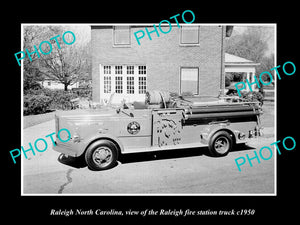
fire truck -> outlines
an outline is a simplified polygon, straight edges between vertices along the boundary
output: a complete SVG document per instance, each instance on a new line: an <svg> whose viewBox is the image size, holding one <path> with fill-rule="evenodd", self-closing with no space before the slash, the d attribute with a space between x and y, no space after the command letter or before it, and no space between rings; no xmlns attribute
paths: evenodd
<svg viewBox="0 0 300 225"><path fill-rule="evenodd" d="M262 129L259 116L263 113L259 102L232 101L227 98L210 98L173 96L167 92L153 91L146 93L146 101L129 103L123 101L120 105L111 104L110 100L107 105L97 109L76 110L67 112L62 112L55 115L56 134L60 128L69 129L71 136L70 141L63 142L56 138L54 149L64 155L74 157L83 157L88 167L94 170L103 170L113 168L117 163L118 158L121 154L160 151L167 151L175 149L185 149L207 147L211 155L217 157L226 156L236 144L244 143L251 138L262 136ZM68 139L63 136L62 139Z"/></svg>

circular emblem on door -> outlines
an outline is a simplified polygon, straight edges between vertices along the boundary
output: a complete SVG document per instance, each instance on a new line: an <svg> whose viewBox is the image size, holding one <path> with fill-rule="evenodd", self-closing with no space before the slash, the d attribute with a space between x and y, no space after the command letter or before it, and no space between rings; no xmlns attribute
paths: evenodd
<svg viewBox="0 0 300 225"><path fill-rule="evenodd" d="M131 134L133 135L137 134L140 130L140 124L138 122L132 121L134 122L130 122L127 127L127 131Z"/></svg>

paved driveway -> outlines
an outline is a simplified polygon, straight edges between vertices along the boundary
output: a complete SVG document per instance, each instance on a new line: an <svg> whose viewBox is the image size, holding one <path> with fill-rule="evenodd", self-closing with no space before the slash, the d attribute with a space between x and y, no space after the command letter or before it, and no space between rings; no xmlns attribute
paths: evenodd
<svg viewBox="0 0 300 225"><path fill-rule="evenodd" d="M251 194L274 194L274 157L267 161L261 160L260 165L255 159L251 168L247 162L242 168L242 172L238 171L234 159L246 154L253 155L253 150L258 150L264 146L268 146L274 141L273 128L267 127L265 130L265 137L252 140L245 146L239 146L225 157L215 158L211 157L206 154L207 148L178 150L149 154L132 154L122 157L118 166L106 171L92 171L81 161L70 159L59 159L60 153L53 151L50 138L46 138L50 147L43 153L36 152L35 157L28 151L28 160L23 156L22 162L23 190L23 194L140 194ZM43 138L47 135L55 131L54 119L41 124L24 129L23 134L23 145L26 150L29 141L33 144L36 139Z"/></svg>

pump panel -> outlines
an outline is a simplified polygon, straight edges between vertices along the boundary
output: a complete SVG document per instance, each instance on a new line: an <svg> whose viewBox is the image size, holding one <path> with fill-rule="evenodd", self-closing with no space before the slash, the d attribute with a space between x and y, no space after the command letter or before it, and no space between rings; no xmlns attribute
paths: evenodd
<svg viewBox="0 0 300 225"><path fill-rule="evenodd" d="M153 111L153 128L152 133L153 131L152 140L153 146L157 146L160 147L170 145L176 145L181 143L181 133L183 128L182 126L183 114L183 110L167 110L165 111Z"/></svg>

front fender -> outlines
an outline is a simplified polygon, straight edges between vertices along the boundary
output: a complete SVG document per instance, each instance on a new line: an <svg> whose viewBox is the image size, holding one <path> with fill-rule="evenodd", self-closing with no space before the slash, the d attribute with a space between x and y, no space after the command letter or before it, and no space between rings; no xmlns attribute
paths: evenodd
<svg viewBox="0 0 300 225"><path fill-rule="evenodd" d="M222 123L210 124L206 126L201 134L201 143L208 145L210 139L216 132L221 131L221 130L226 131L231 135L232 135L234 142L236 139L236 133L232 128L230 123L228 122L220 122Z"/></svg>
<svg viewBox="0 0 300 225"><path fill-rule="evenodd" d="M121 154L124 150L124 147L120 140L116 137L114 135L108 134L95 134L97 135L92 135L85 140L82 144L82 146L80 152L78 152L78 155L82 155L85 152L89 145L98 140L104 139L112 141L117 147Z"/></svg>

